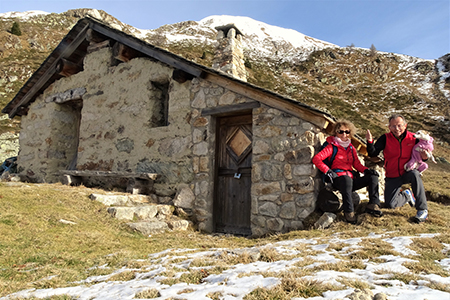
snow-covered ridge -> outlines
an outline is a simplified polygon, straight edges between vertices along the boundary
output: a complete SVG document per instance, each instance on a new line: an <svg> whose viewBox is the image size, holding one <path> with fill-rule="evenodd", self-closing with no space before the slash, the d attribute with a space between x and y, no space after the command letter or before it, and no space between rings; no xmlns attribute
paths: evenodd
<svg viewBox="0 0 450 300"><path fill-rule="evenodd" d="M199 24L214 29L215 27L232 23L247 37L256 38L262 41L268 38L275 41L280 41L289 42L294 48L307 48L312 46L335 47L336 45L307 36L297 31L267 24L259 21L254 20L248 17L223 15L214 15L205 18L199 21Z"/></svg>
<svg viewBox="0 0 450 300"><path fill-rule="evenodd" d="M19 12L12 12L0 13L0 18L19 18L25 20L31 17L44 14L45 15L50 14L47 12L36 10L31 10L33 11Z"/></svg>

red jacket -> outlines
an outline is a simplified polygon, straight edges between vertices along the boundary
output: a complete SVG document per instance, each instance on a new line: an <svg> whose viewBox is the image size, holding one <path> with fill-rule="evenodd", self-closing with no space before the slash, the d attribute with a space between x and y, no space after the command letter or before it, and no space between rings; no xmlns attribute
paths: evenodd
<svg viewBox="0 0 450 300"><path fill-rule="evenodd" d="M331 158L333 150L333 145L337 147L337 152L330 168L340 176L347 175L353 178L352 170L355 169L359 172L363 173L368 168L362 165L358 158L356 150L351 143L346 149L340 145L334 140L334 136L329 136L327 139L328 145L313 157L312 161L316 166L319 170L325 173L330 169L323 161L327 158Z"/></svg>
<svg viewBox="0 0 450 300"><path fill-rule="evenodd" d="M408 131L405 137L400 141L390 132L385 134L386 138L386 144L383 153L385 162L384 162L386 177L390 178L402 176L405 172L404 165L410 160L413 147L416 143L416 138L414 137L414 133Z"/></svg>

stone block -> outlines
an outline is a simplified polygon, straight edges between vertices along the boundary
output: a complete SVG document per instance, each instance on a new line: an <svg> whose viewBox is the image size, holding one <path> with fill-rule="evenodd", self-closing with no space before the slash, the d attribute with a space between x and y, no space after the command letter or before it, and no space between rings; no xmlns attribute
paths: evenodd
<svg viewBox="0 0 450 300"><path fill-rule="evenodd" d="M269 114L255 114L253 117L253 122L255 126L260 126L268 124L274 117L273 115Z"/></svg>
<svg viewBox="0 0 450 300"><path fill-rule="evenodd" d="M296 214L296 206L294 202L292 201L293 202L288 202L283 204L281 207L279 215L280 218L287 219L291 219L295 218Z"/></svg>
<svg viewBox="0 0 450 300"><path fill-rule="evenodd" d="M208 154L208 150L209 150L207 142L200 142L202 143L195 144L193 147L193 154L199 156L203 156Z"/></svg>
<svg viewBox="0 0 450 300"><path fill-rule="evenodd" d="M278 161L283 162L285 159L284 155L281 153L277 153L274 155L274 159Z"/></svg>
<svg viewBox="0 0 450 300"><path fill-rule="evenodd" d="M267 202L260 206L259 210L259 214L265 216L274 217L278 216L279 210L280 209L279 206L271 202Z"/></svg>
<svg viewBox="0 0 450 300"><path fill-rule="evenodd" d="M222 95L219 100L219 105L229 105L233 104L235 99L236 99L236 94L232 92L229 91Z"/></svg>
<svg viewBox="0 0 450 300"><path fill-rule="evenodd" d="M133 223L128 223L128 226L134 230L139 232L146 236L153 234L160 233L164 232L170 229L166 222L155 220L151 220L153 221L144 221Z"/></svg>
<svg viewBox="0 0 450 300"><path fill-rule="evenodd" d="M253 218L252 216L251 222L256 226L264 228L265 226L266 218L262 216L254 216Z"/></svg>
<svg viewBox="0 0 450 300"><path fill-rule="evenodd" d="M260 127L256 127L254 130L254 134L255 136L267 138L270 137L280 136L282 132L282 130L280 127L274 126L267 125Z"/></svg>
<svg viewBox="0 0 450 300"><path fill-rule="evenodd" d="M185 231L191 226L192 228L192 223L186 220L168 220L167 223L168 227L173 230L184 231Z"/></svg>
<svg viewBox="0 0 450 300"><path fill-rule="evenodd" d="M314 180L310 177L302 179L296 181L287 183L286 186L286 191L290 193L306 194L314 191Z"/></svg>
<svg viewBox="0 0 450 300"><path fill-rule="evenodd" d="M157 205L156 208L157 206L158 215L166 217L172 216L175 209L173 206L169 205Z"/></svg>
<svg viewBox="0 0 450 300"><path fill-rule="evenodd" d="M201 129L195 128L194 129L192 133L193 143L198 143L204 141L206 138L206 134L205 130Z"/></svg>
<svg viewBox="0 0 450 300"><path fill-rule="evenodd" d="M263 154L268 153L270 148L269 144L264 141L260 140L257 140L254 144L252 149L252 153L255 154Z"/></svg>
<svg viewBox="0 0 450 300"><path fill-rule="evenodd" d="M121 220L133 220L135 211L135 208L133 207L109 207L107 210L110 215L115 218Z"/></svg>
<svg viewBox="0 0 450 300"><path fill-rule="evenodd" d="M286 179L292 179L292 168L290 164L285 164L283 170L283 174Z"/></svg>
<svg viewBox="0 0 450 300"><path fill-rule="evenodd" d="M281 232L284 226L284 222L281 219L277 218L271 218L266 221L266 227L269 231L274 232Z"/></svg>
<svg viewBox="0 0 450 300"><path fill-rule="evenodd" d="M157 215L158 211L157 206L155 205L148 205L144 206L134 207L134 214L138 219L145 220L154 218Z"/></svg>
<svg viewBox="0 0 450 300"><path fill-rule="evenodd" d="M199 171L202 172L209 172L209 157L203 156L205 157L200 157L199 164Z"/></svg>
<svg viewBox="0 0 450 300"><path fill-rule="evenodd" d="M177 193L174 198L174 205L177 207L192 209L194 204L195 196L192 190L188 187L182 187Z"/></svg>
<svg viewBox="0 0 450 300"><path fill-rule="evenodd" d="M203 127L207 125L209 124L207 123L209 123L207 118L203 117L199 117L193 122L193 126L196 127Z"/></svg>
<svg viewBox="0 0 450 300"><path fill-rule="evenodd" d="M314 172L315 168L313 164L302 164L300 165L294 165L292 169L293 169L292 171L293 175L298 176L312 176Z"/></svg>
<svg viewBox="0 0 450 300"><path fill-rule="evenodd" d="M289 151L285 153L285 161L290 164L298 164L296 165L310 163L314 155L314 148L312 147L304 147L304 148L297 150L293 151Z"/></svg>
<svg viewBox="0 0 450 300"><path fill-rule="evenodd" d="M88 197L92 200L94 200L103 203L104 205L111 206L120 206L127 205L128 203L128 197L124 195L108 195L96 194L92 194Z"/></svg>
<svg viewBox="0 0 450 300"><path fill-rule="evenodd" d="M195 183L194 194L197 196L202 196L206 197L208 195L209 189L209 182L207 181L200 181L202 182L197 182Z"/></svg>
<svg viewBox="0 0 450 300"><path fill-rule="evenodd" d="M337 216L334 213L326 212L315 222L314 227L316 229L324 229L328 227L333 223Z"/></svg>
<svg viewBox="0 0 450 300"><path fill-rule="evenodd" d="M282 178L282 174L283 174L281 166L269 163L264 163L266 164L263 164L262 172L262 176L264 180L269 181L280 181Z"/></svg>
<svg viewBox="0 0 450 300"><path fill-rule="evenodd" d="M252 192L257 195L261 195L259 196L266 195L281 192L281 187L279 182L264 182L260 183L257 183L253 184L252 188Z"/></svg>

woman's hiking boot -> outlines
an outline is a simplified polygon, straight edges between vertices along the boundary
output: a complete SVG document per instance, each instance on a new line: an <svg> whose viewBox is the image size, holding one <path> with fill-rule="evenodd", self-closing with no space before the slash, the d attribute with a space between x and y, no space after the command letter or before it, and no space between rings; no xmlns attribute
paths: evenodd
<svg viewBox="0 0 450 300"><path fill-rule="evenodd" d="M380 205L374 204L367 204L365 211L367 213L373 216L377 217L381 217L383 214L379 206Z"/></svg>
<svg viewBox="0 0 450 300"><path fill-rule="evenodd" d="M344 216L346 221L351 224L356 224L357 220L354 212L344 212Z"/></svg>

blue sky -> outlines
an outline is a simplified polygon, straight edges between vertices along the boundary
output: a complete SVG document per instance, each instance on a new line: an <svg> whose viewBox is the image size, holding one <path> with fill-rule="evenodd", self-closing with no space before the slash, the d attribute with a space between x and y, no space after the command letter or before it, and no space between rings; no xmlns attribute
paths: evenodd
<svg viewBox="0 0 450 300"><path fill-rule="evenodd" d="M435 59L450 52L450 0L238 0L91 0L0 0L0 12L39 10L58 13L77 8L94 8L103 10L123 22L140 29L154 29L164 25L188 20L197 21L212 15L222 15L245 16L272 25L296 30L306 35L342 46L347 46L353 44L357 47L369 48L372 44L380 51L404 54L427 59Z"/></svg>

